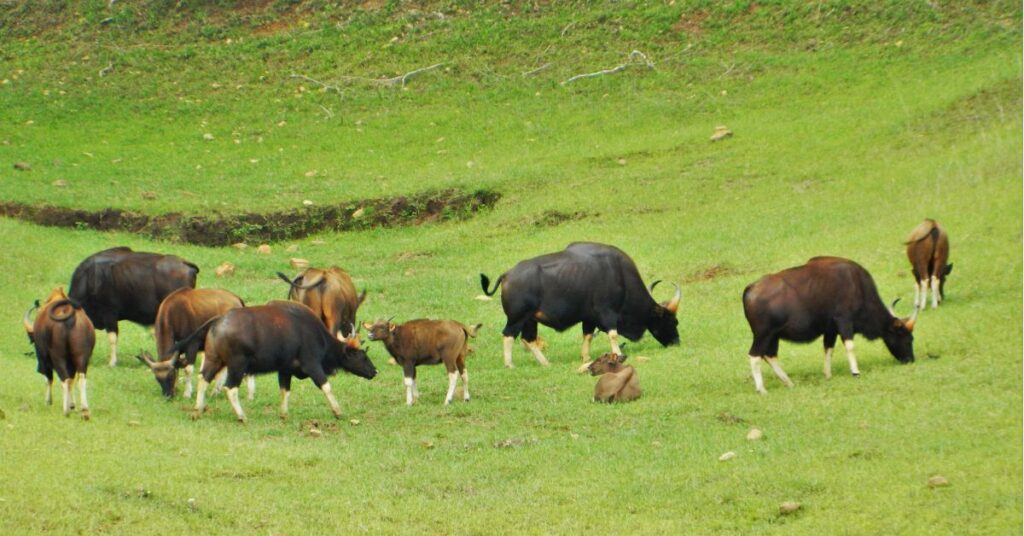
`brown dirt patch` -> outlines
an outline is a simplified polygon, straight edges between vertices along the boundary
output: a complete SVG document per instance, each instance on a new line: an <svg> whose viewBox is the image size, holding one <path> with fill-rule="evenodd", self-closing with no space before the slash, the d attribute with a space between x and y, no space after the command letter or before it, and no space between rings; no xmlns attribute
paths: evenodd
<svg viewBox="0 0 1024 536"><path fill-rule="evenodd" d="M42 225L106 231L126 231L157 239L207 246L224 246L239 242L276 242L300 238L322 231L347 231L373 228L418 225L438 221L466 219L478 212L492 207L502 195L489 189L471 192L449 189L413 195L355 201L333 206L314 206L288 211L201 216L176 213L149 215L113 208L92 211L50 206L33 206L15 202L0 202L0 215Z"/></svg>
<svg viewBox="0 0 1024 536"><path fill-rule="evenodd" d="M533 225L540 227L550 227L557 226L565 222L581 220L591 216L581 211L577 211L572 213L568 213L555 210L547 210L533 220Z"/></svg>
<svg viewBox="0 0 1024 536"><path fill-rule="evenodd" d="M685 278L685 282L688 283L712 280L721 277L738 274L738 271L730 267L720 264L716 264L707 268L690 274Z"/></svg>
<svg viewBox="0 0 1024 536"><path fill-rule="evenodd" d="M703 33L703 24L708 17L707 13L699 11L694 12L683 12L680 16L679 20L671 27L673 31L677 33L681 32L691 37L700 37Z"/></svg>

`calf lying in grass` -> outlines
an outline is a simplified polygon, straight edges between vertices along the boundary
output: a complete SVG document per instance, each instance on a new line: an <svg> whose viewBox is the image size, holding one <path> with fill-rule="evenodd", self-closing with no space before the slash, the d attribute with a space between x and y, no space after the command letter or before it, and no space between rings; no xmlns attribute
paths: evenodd
<svg viewBox="0 0 1024 536"><path fill-rule="evenodd" d="M368 339L374 341L382 341L390 354L403 369L407 405L412 405L419 395L415 380L417 366L438 364L443 362L448 372L449 386L444 404L448 405L454 397L457 379L461 375L464 392L463 397L466 402L470 399L468 384L468 373L465 366L465 359L468 352L468 338L475 337L482 324L470 327L456 321L417 319L398 325L386 320L378 320L372 324L364 322L363 326L368 332Z"/></svg>
<svg viewBox="0 0 1024 536"><path fill-rule="evenodd" d="M639 398L642 393L636 371L631 365L623 365L626 355L606 353L589 365L590 375L601 376L595 388L594 400L600 402L628 402Z"/></svg>

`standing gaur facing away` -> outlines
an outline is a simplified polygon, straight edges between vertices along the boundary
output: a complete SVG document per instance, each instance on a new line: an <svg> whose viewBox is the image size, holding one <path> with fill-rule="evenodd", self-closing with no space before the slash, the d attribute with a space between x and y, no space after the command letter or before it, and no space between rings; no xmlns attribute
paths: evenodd
<svg viewBox="0 0 1024 536"><path fill-rule="evenodd" d="M157 360L155 361L146 353L136 357L151 369L165 397L169 399L174 397L176 390L177 369L184 367L186 375L184 398L190 398L192 393L192 375L198 352L202 350L204 341L199 338L194 339L179 352L169 352L175 343L191 334L212 318L219 316L231 309L245 307L244 302L236 295L226 290L214 289L196 289L184 287L177 290L168 295L160 305L157 314L155 325ZM249 376L248 400L252 400L254 396L254 378Z"/></svg>
<svg viewBox="0 0 1024 536"><path fill-rule="evenodd" d="M23 324L33 342L38 362L37 371L47 379L46 404L52 404L52 394L53 374L55 370L62 385L63 414L67 417L74 406L73 393L74 383L78 383L82 418L88 420L90 416L87 397L87 384L86 375L95 343L95 333L93 325L81 306L66 296L59 286L52 291L32 323L29 319L32 308L24 315Z"/></svg>
<svg viewBox="0 0 1024 536"><path fill-rule="evenodd" d="M679 344L677 312L682 292L677 284L671 301L658 304L650 294L657 282L645 287L633 260L617 247L597 243L573 242L565 250L522 261L498 278L493 289L488 290L490 279L481 273L481 285L488 296L493 295L500 283L502 304L507 320L503 333L503 356L506 367L512 367L512 350L514 338L521 334L538 362L545 367L549 365L537 342L537 323L562 331L582 322L583 340L581 355L584 362L590 362L590 345L595 329L607 332L613 354L622 354L617 340L620 334L633 341L638 340L647 330L664 346Z"/></svg>
<svg viewBox="0 0 1024 536"><path fill-rule="evenodd" d="M464 401L469 401L468 374L465 364L465 359L469 350L468 341L470 337L475 337L482 324L467 326L454 320L439 320L417 319L398 325L388 320L378 320L372 324L364 322L363 326L368 332L368 339L372 341L381 341L392 356L403 369L407 405L412 405L419 395L416 383L416 367L420 365L431 365L444 363L448 373L449 385L444 404L448 405L454 397L458 376L461 375Z"/></svg>
<svg viewBox="0 0 1024 536"><path fill-rule="evenodd" d="M341 417L341 410L333 394L328 377L340 369L370 380L378 373L364 350L360 349L358 337L355 333L344 341L335 338L309 308L301 304L285 301L272 301L262 306L231 309L223 315L209 321L195 332L176 344L171 351L178 351L199 337L205 337L204 359L197 391L194 419L199 418L205 408L206 388L223 369L227 368L227 395L239 421L244 423L246 418L238 400L238 388L244 375L277 372L281 395L280 417L287 418L291 378L309 378L324 394L335 417Z"/></svg>
<svg viewBox="0 0 1024 536"><path fill-rule="evenodd" d="M107 330L111 350L110 365L115 366L117 361L118 320L127 320L143 326L153 326L158 308L166 296L177 289L185 287L194 288L199 267L176 256L134 251L126 247L117 247L96 253L80 263L73 273L68 294L70 299L82 305L96 329Z"/></svg>
<svg viewBox="0 0 1024 536"><path fill-rule="evenodd" d="M594 400L598 402L628 402L638 399L642 394L636 370L632 366L623 364L627 356L620 354L606 353L589 365L588 369L591 375L600 377L595 387Z"/></svg>
<svg viewBox="0 0 1024 536"><path fill-rule="evenodd" d="M765 276L745 289L743 295L744 312L753 334L753 342L749 351L750 363L757 393L765 393L760 364L765 360L787 388L794 385L777 361L779 339L797 342L810 342L823 335L825 352L824 373L826 378L831 378L831 358L837 335L843 339L852 375L859 376L859 370L853 350L853 335L858 333L871 340L881 337L892 355L902 363L914 362L912 331L918 310L909 319L900 319L884 305L869 273L856 262L836 257L814 257L805 264Z"/></svg>
<svg viewBox="0 0 1024 536"><path fill-rule="evenodd" d="M932 308L935 309L944 298L944 285L946 278L952 271L952 264L948 264L949 252L949 246L947 232L935 220L926 219L913 230L906 241L907 255L910 261L915 281L915 308L922 309L926 307L929 289L932 296Z"/></svg>
<svg viewBox="0 0 1024 536"><path fill-rule="evenodd" d="M307 305L325 325L330 332L341 340L351 335L350 329L355 326L357 309L366 298L366 291L358 295L349 274L340 268L333 266L327 269L307 268L291 281L284 273L277 272L278 277L290 285L287 299Z"/></svg>

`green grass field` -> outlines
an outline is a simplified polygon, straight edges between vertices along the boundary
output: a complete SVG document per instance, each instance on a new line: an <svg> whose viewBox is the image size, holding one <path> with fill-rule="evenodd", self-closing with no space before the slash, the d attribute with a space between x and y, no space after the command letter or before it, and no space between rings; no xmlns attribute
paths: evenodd
<svg viewBox="0 0 1024 536"><path fill-rule="evenodd" d="M447 188L495 190L503 196L494 207L467 220L319 235L274 245L270 255L76 228L52 228L1 218L0 326L0 533L256 532L261 533L593 533L1019 534L1022 529L1022 59L1019 3L813 1L564 3L376 2L115 2L8 2L0 6L0 200L94 210L112 207L144 213L224 214L301 209L303 199L326 205ZM253 305L285 296L289 256L344 267L369 294L359 319L433 317L485 323L468 363L474 400L442 407L447 380L441 366L419 369L419 404L406 408L400 372L377 342L369 347L381 374L370 382L343 374L332 381L345 417L337 422L311 382L294 382L289 421L279 421L276 377L260 377L246 425L237 424L226 398L214 397L203 420L190 420L191 400L164 401L150 372L131 356L154 346L145 329L122 323L121 364L108 368L106 337L100 333L88 379L92 421L61 417L60 403L48 407L20 321L25 309L55 286L66 284L80 259L114 245L179 254L201 266L200 286L229 288ZM558 250L576 239L615 243L633 257L645 279L681 283L680 347L661 348L651 337L626 345L645 392L636 403L610 406L591 403L594 378L577 375L580 332L541 329L552 366L544 369L517 343L514 370L501 366L501 302L478 300L480 271L494 278L523 259ZM862 376L852 379L837 349L832 380L823 379L821 344L783 344L779 354L797 387L787 391L766 368L767 396L755 394L746 355L751 340L739 297L757 277L827 254L852 258L870 270L885 301L902 297L898 311L909 315L914 286L901 241L926 216L948 228L954 266L941 308L922 312L915 330L916 364L900 366L880 341L855 340ZM635 49L655 64L561 85L568 77L621 65ZM343 77L389 78L437 63L445 65L393 89ZM217 279L213 269L226 260L238 265L234 277ZM720 124L735 135L715 144L707 139ZM780 515L783 500L802 503L796 514ZM932 475L946 476L950 487L929 488ZM764 430L762 441L744 439L751 427ZM604 334L595 337L595 353L608 349ZM339 88L326 91L294 72Z"/></svg>

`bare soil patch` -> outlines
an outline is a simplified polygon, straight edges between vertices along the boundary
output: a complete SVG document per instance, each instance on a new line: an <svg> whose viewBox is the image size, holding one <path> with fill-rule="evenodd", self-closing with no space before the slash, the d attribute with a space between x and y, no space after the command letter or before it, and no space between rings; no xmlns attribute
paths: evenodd
<svg viewBox="0 0 1024 536"><path fill-rule="evenodd" d="M156 239L207 246L224 246L239 242L274 242L301 238L321 231L347 231L372 228L417 225L438 221L466 219L478 212L492 207L501 197L501 193L485 190L471 192L449 189L412 195L354 201L328 206L312 206L294 210L265 213L186 215L178 213L150 215L114 208L91 211L45 205L34 206L16 202L0 202L0 215L48 226L107 231L126 231Z"/></svg>

